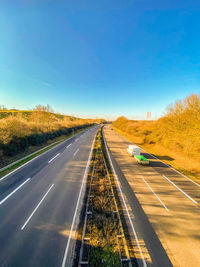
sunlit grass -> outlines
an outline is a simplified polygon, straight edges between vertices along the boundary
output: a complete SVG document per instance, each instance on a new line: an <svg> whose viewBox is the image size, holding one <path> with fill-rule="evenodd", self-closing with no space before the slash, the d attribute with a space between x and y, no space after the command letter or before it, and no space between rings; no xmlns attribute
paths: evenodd
<svg viewBox="0 0 200 267"><path fill-rule="evenodd" d="M200 97L196 95L192 95L181 101L177 101L175 104L168 108L166 115L156 121L138 121L128 120L123 117L118 118L113 124L113 126L118 132L126 137L131 141L149 151L168 164L174 167L185 174L195 179L200 180L200 140L199 136L200 130Z"/></svg>
<svg viewBox="0 0 200 267"><path fill-rule="evenodd" d="M46 147L38 152L34 153L34 155L27 156L26 158L9 167L2 171L0 171L0 177L2 177L10 172L24 164L29 161L43 153L49 150L55 146L68 139L77 134L86 129L85 127L84 129L82 129L75 132L77 133L72 134L67 135L69 136L64 136L57 138L61 140L55 142L55 140L53 140L54 142L53 144L47 147ZM88 126L87 128L89 128Z"/></svg>

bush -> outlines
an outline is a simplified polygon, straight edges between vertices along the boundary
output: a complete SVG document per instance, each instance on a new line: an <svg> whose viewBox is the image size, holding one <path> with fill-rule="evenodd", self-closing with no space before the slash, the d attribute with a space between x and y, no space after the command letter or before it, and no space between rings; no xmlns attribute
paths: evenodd
<svg viewBox="0 0 200 267"><path fill-rule="evenodd" d="M59 114L55 114L51 111L49 107L44 107L39 105L36 110L32 111L4 111L0 111L0 141L1 159L4 156L13 156L17 154L26 150L30 146L36 146L44 144L49 140L54 140L53 139L62 135L66 135L72 133L72 129L78 130L93 124L92 120L74 118L67 116Z"/></svg>

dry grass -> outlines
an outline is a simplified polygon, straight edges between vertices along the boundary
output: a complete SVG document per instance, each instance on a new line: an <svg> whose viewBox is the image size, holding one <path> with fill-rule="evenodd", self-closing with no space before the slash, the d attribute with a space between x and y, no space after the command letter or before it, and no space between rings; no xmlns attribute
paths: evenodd
<svg viewBox="0 0 200 267"><path fill-rule="evenodd" d="M9 116L4 118L0 119L0 142L6 144L10 142L13 138L28 136L28 135L36 133L42 133L54 131L64 128L71 128L80 125L89 124L93 122L91 120L81 119L71 117L62 115L58 116L57 114L47 112L39 111L33 111L29 113L28 117L27 114L22 112L15 112L14 115L11 111Z"/></svg>
<svg viewBox="0 0 200 267"><path fill-rule="evenodd" d="M178 101L172 106L168 107L166 115L156 121L136 121L128 120L123 117L118 118L113 124L113 127L132 141L152 153L165 162L195 179L200 179L200 140L199 136L200 130L200 97L193 94L182 101Z"/></svg>
<svg viewBox="0 0 200 267"><path fill-rule="evenodd" d="M41 146L42 144L46 144L48 140L53 140L60 136L72 133L72 128L77 130L86 126L93 124L95 120L88 119L84 119L63 115L54 113L48 105L44 106L38 105L35 109L30 111L6 110L0 110L0 160L1 162L5 161L5 157L12 157L27 150L30 146Z"/></svg>

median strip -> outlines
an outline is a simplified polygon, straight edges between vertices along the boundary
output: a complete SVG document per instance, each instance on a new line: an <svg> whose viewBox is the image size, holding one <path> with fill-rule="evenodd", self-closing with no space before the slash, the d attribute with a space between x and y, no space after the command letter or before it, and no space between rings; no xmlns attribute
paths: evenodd
<svg viewBox="0 0 200 267"><path fill-rule="evenodd" d="M135 243L135 239L132 240L127 223L127 219L124 210L124 206L119 195L118 186L114 178L106 150L101 127L97 133L97 134L92 155L86 180L86 191L83 203L83 206L78 228L78 233L76 233L76 253L74 257L73 266L126 266L128 267L135 266L136 256L134 251ZM63 263L62 267L64 267L66 263L66 259Z"/></svg>
<svg viewBox="0 0 200 267"><path fill-rule="evenodd" d="M94 154L91 163L91 178L88 178L87 188L89 188L87 196L87 200L83 230L82 243L80 251L79 266L87 265L88 266L99 266L103 262L105 266L132 266L129 250L125 236L125 234L120 215L119 206L115 194L114 188L115 186L112 182L103 153L103 142L101 132L101 130L99 130L95 144Z"/></svg>
<svg viewBox="0 0 200 267"><path fill-rule="evenodd" d="M117 175L114 167L113 164L110 154L107 144L105 140L104 134L103 133L103 138L106 150L113 174L121 196L122 201L126 211L130 224L135 238L136 244L136 245L138 248L139 254L140 254L143 266L143 267L147 267L147 263L146 263L144 255L138 238L136 231L131 218L126 202L124 198L122 190L120 185L118 176Z"/></svg>

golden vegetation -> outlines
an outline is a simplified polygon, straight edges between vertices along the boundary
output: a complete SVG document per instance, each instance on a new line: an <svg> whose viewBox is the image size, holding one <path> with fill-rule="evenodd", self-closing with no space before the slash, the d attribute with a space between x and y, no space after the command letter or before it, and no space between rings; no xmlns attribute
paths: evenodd
<svg viewBox="0 0 200 267"><path fill-rule="evenodd" d="M200 140L199 136L200 132L200 98L197 94L192 94L185 99L175 102L175 104L168 107L165 115L156 121L138 121L128 120L124 117L118 118L113 124L114 127L127 135L132 139L132 141L146 148L168 163L179 169L189 175L193 175L200 178Z"/></svg>
<svg viewBox="0 0 200 267"><path fill-rule="evenodd" d="M93 152L93 155L90 167L90 171L87 182L87 203L85 213L85 226L82 239L83 240L80 261L84 262L88 261L88 266L106 266L113 267L122 266L121 263L120 258L127 258L128 254L128 250L123 228L120 215L118 211L119 206L122 206L116 201L117 191L114 189L116 184L112 180L112 176L107 170L107 165L104 159L105 150L102 135L102 129L99 129L97 135Z"/></svg>
<svg viewBox="0 0 200 267"><path fill-rule="evenodd" d="M96 120L86 119L82 119L59 114L54 113L48 104L47 106L38 105L32 110L25 111L13 110L7 110L4 106L0 106L0 160L2 161L5 156L12 156L19 153L24 151L30 146L37 146L45 143L48 139L53 139L62 135L69 134L75 129L80 129L87 126L93 124Z"/></svg>

